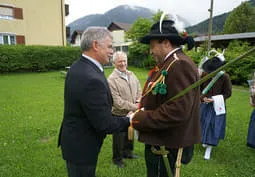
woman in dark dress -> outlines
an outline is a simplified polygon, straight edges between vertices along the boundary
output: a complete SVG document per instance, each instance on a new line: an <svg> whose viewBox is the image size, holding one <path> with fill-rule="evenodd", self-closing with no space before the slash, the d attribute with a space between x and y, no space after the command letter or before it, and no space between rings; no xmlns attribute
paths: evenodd
<svg viewBox="0 0 255 177"><path fill-rule="evenodd" d="M248 131L247 142L247 146L253 148L255 148L255 109L254 109L251 115ZM249 81L250 89L250 102L251 106L255 107L255 74L254 72L254 76L253 80L251 80Z"/></svg>
<svg viewBox="0 0 255 177"><path fill-rule="evenodd" d="M232 93L232 85L228 74L224 73L214 84L206 94L201 94L200 117L200 121L202 133L202 145L206 149L204 157L205 160L209 160L212 149L213 146L217 147L219 140L220 140L225 138L226 118L226 113L216 114L214 106L215 103L216 97L221 97L223 104L222 108L225 109L225 103L226 99L230 97ZM214 57L206 61L202 66L203 72L201 78L208 74L214 71L224 64L218 57ZM202 92L210 82L212 80L208 80L200 86Z"/></svg>

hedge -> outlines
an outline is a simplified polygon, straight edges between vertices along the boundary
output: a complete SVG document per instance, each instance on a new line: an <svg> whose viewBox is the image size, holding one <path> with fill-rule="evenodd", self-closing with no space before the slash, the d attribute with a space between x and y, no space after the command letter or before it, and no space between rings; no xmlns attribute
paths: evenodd
<svg viewBox="0 0 255 177"><path fill-rule="evenodd" d="M58 70L63 69L68 66L74 61L78 59L81 54L81 51L79 47L71 47L49 46L35 46L13 45L0 45L0 73L13 72L34 72L43 71Z"/></svg>
<svg viewBox="0 0 255 177"><path fill-rule="evenodd" d="M43 46L32 46L14 45L16 46L8 45L0 45L0 73L13 72L35 72L42 71L59 70L63 69L67 66L71 65L71 63L78 59L81 54L81 51L79 47L65 47ZM247 85L247 80L251 79L251 75L255 70L255 52L253 54L232 65L232 66L226 69L226 72L230 75L232 83L236 85ZM154 60L147 54L149 53L139 55L137 48L130 47L129 54L129 64L134 65L139 67L150 68L155 64ZM252 47L249 43L237 41L232 41L226 49L225 54L226 62L237 57L246 52ZM198 65L203 56L204 57L206 53L204 49L200 48L201 49L194 49L190 51L185 51L195 62ZM221 51L221 49L217 49L217 51Z"/></svg>

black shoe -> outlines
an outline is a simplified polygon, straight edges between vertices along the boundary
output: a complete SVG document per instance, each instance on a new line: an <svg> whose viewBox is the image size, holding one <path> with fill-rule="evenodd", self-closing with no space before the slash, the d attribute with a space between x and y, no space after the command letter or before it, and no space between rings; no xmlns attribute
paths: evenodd
<svg viewBox="0 0 255 177"><path fill-rule="evenodd" d="M125 168L123 167L125 166L123 161L121 160L119 161L113 161L114 164L118 166L117 167L121 168Z"/></svg>
<svg viewBox="0 0 255 177"><path fill-rule="evenodd" d="M122 158L131 159L137 159L139 157L137 155L133 154L126 154L122 156L124 157Z"/></svg>

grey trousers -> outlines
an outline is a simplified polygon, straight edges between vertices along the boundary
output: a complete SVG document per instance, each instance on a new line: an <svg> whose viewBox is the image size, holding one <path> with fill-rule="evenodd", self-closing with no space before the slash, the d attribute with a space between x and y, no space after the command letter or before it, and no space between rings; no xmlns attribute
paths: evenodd
<svg viewBox="0 0 255 177"><path fill-rule="evenodd" d="M128 139L128 133L126 132L122 132L118 133L113 133L112 138L112 143L113 157L113 161L121 161L123 157L124 156L132 153L134 146L134 142L129 140Z"/></svg>

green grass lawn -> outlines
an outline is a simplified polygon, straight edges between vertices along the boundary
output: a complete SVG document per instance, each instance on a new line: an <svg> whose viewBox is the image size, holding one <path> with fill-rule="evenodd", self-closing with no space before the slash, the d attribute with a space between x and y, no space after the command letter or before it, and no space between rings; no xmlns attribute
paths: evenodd
<svg viewBox="0 0 255 177"><path fill-rule="evenodd" d="M61 156L61 152L57 145L58 133L63 113L63 89L64 81L59 72L50 72L46 73L32 73L10 74L0 75L0 177L63 177L67 176L65 164ZM226 139L220 142L217 148L212 150L211 160L207 161L203 160L204 149L200 145L196 145L194 157L191 163L188 166L182 165L181 176L192 177L211 177L215 176L224 177L255 177L255 150L246 147L246 140L248 124L252 110L249 104L249 95L247 88L241 89L239 87L233 90L233 95L227 102L227 126ZM143 147L144 149L144 144L135 141L135 153L141 157L135 160L125 160L126 168L118 169L111 161L112 156L111 135L108 135L103 145L99 158L97 169L97 177L146 177ZM146 79L148 71L131 67L130 69L138 76L142 86ZM107 76L111 71L111 69L106 69Z"/></svg>

